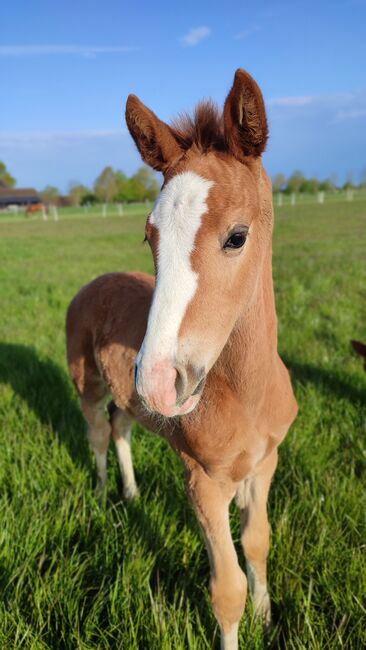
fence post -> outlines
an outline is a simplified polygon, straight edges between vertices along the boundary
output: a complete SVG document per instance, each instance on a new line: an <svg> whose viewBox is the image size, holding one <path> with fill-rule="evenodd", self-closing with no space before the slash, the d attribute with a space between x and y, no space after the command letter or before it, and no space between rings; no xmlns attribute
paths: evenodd
<svg viewBox="0 0 366 650"><path fill-rule="evenodd" d="M296 203L296 195L297 194L293 193L291 195L291 204L293 207Z"/></svg>
<svg viewBox="0 0 366 650"><path fill-rule="evenodd" d="M325 195L324 191L319 191L318 194L318 202L319 204L323 204L324 202Z"/></svg>
<svg viewBox="0 0 366 650"><path fill-rule="evenodd" d="M278 206L282 206L283 204L283 197L281 192L279 192L278 195Z"/></svg>

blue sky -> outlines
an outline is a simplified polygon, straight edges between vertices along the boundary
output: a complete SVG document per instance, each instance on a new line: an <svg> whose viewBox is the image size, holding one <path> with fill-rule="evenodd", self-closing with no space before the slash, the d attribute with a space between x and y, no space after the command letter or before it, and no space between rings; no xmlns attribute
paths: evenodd
<svg viewBox="0 0 366 650"><path fill-rule="evenodd" d="M129 93L134 92L163 119L168 120L183 110L191 109L200 98L211 96L221 105L230 87L235 69L243 66L255 77L263 91L268 110L271 136L265 158L266 167L272 175L278 172L290 173L296 168L323 178L335 172L341 182L351 173L356 181L366 167L366 0L333 0L233 2L229 1L139 2L79 0L57 2L42 0L15 0L2 5L0 23L0 156L21 185L40 188L52 183L66 191L70 180L90 184L107 163L130 174L141 162L124 123L124 105Z"/></svg>

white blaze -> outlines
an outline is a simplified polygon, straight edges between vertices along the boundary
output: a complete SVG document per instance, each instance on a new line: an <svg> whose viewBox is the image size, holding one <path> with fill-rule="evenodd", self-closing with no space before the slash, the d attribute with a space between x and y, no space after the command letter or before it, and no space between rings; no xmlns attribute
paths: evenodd
<svg viewBox="0 0 366 650"><path fill-rule="evenodd" d="M192 172L185 172L172 178L160 194L149 221L159 230L159 237L156 286L148 322L147 331L137 361L144 368L157 359L175 357L179 330L188 306L196 291L198 284L198 274L193 271L190 257L194 247L194 241L207 207L206 202L209 190L214 183Z"/></svg>

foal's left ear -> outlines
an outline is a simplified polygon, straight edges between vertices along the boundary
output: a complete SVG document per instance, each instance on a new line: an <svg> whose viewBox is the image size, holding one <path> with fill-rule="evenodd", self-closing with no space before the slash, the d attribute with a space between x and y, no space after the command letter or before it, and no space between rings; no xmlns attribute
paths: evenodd
<svg viewBox="0 0 366 650"><path fill-rule="evenodd" d="M175 137L172 128L162 121L134 95L129 95L126 106L126 119L127 125L144 162L159 171L163 172L183 155L183 152Z"/></svg>
<svg viewBox="0 0 366 650"><path fill-rule="evenodd" d="M238 69L235 74L234 83L224 104L224 123L225 137L231 152L240 162L245 162L245 158L249 156L258 157L263 153L268 139L268 126L262 93L253 78L244 69Z"/></svg>

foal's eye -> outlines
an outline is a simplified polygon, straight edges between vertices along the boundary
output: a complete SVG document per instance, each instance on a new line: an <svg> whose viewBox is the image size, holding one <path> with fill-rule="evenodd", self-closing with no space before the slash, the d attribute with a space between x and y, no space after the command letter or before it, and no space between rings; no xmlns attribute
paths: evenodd
<svg viewBox="0 0 366 650"><path fill-rule="evenodd" d="M247 236L245 232L236 232L238 233L233 233L227 240L224 245L224 249L236 249L240 248L244 245L246 240L246 236Z"/></svg>

